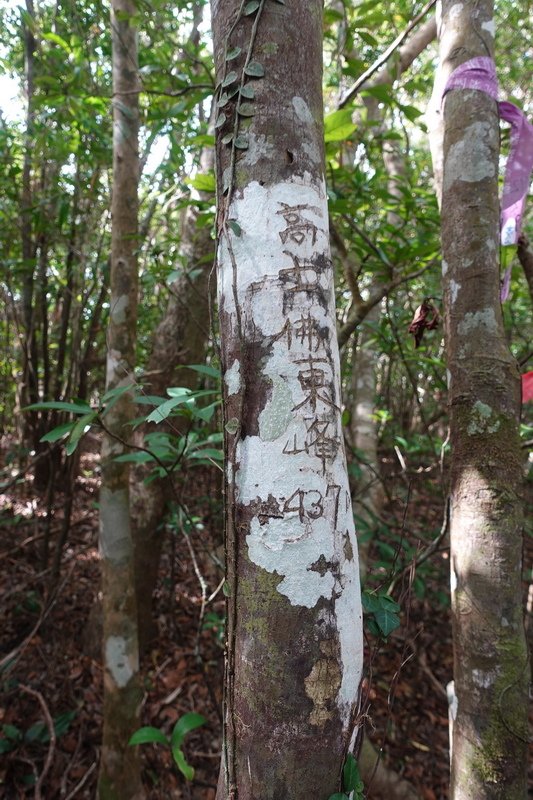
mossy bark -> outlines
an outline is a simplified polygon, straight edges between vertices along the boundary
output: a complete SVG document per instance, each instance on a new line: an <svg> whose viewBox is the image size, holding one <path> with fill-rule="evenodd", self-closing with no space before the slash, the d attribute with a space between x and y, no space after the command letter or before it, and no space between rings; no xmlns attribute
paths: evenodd
<svg viewBox="0 0 533 800"><path fill-rule="evenodd" d="M285 4L265 2L252 14L239 17L241 2L212 0L214 46L217 78L232 96L219 102L224 115L217 126L218 242L218 276L226 449L225 504L228 616L223 758L217 800L325 800L339 788L342 765L354 731L362 655L361 612L356 544L340 421L339 368L323 162L322 49L322 1L300 0ZM246 105L240 115L235 90L248 63L251 67L244 80ZM238 116L239 148L228 142Z"/></svg>
<svg viewBox="0 0 533 800"><path fill-rule="evenodd" d="M448 366L451 436L451 552L455 701L452 705L453 726L451 781L451 797L455 800L523 800L526 796L527 698L528 668L521 599L522 507L522 462L518 431L520 408L520 382L518 369L506 343L499 297L499 215L498 190L499 125L497 104L485 92L461 89L447 93L443 106L442 159L440 174L438 147L434 153L441 192L443 275L446 349ZM435 100L438 108L443 86L451 71L472 57L493 55L493 4L488 0L459 3L443 0L440 30L441 80Z"/></svg>
<svg viewBox="0 0 533 800"><path fill-rule="evenodd" d="M140 800L144 797L137 751L127 745L131 735L140 725L140 702L137 618L130 516L128 464L118 463L115 459L129 449L124 444L131 436L131 420L136 416L131 395L126 391L103 417L106 430L102 447L102 480L100 500L100 548L102 559L104 688L104 720L98 792L98 800ZM109 315L106 389L110 390L132 384L134 375L137 307L138 186L139 166L138 141L139 114L138 107L137 39L132 18L136 12L136 4L130 0L113 0L111 18L113 53L113 78L114 100L111 283L110 311Z"/></svg>

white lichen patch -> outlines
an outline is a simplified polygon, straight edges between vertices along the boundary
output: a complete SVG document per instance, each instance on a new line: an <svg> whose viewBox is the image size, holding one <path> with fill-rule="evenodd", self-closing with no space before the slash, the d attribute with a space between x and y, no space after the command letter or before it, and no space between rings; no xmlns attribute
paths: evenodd
<svg viewBox="0 0 533 800"><path fill-rule="evenodd" d="M484 22L481 24L481 28L487 31L494 39L495 33L495 23L493 19Z"/></svg>
<svg viewBox="0 0 533 800"><path fill-rule="evenodd" d="M103 485L100 492L100 531L99 544L101 555L105 558L118 565L127 561L132 555L128 492L124 489L113 491Z"/></svg>
<svg viewBox="0 0 533 800"><path fill-rule="evenodd" d="M476 401L472 409L470 421L467 427L467 431L469 435L487 434L494 433L500 428L500 421L494 414L493 410L486 404L480 401Z"/></svg>
<svg viewBox="0 0 533 800"><path fill-rule="evenodd" d="M240 368L240 363L236 358L232 365L225 373L224 378L227 390L228 396L231 396L239 393L241 387Z"/></svg>
<svg viewBox="0 0 533 800"><path fill-rule="evenodd" d="M487 178L495 178L497 165L494 155L494 132L488 122L482 121L477 121L465 128L462 139L450 146L446 156L444 165L443 184L444 190L448 190L457 182L469 182L473 183L481 181Z"/></svg>
<svg viewBox="0 0 533 800"><path fill-rule="evenodd" d="M484 334L491 334L497 331L497 325L494 308L488 307L480 311L472 312L467 312L464 316L463 320L458 324L458 332L462 337L476 331L482 336Z"/></svg>
<svg viewBox="0 0 533 800"><path fill-rule="evenodd" d="M126 310L129 305L129 298L126 294L120 296L114 303L111 309L111 318L114 324L119 325L123 325L126 321Z"/></svg>
<svg viewBox="0 0 533 800"><path fill-rule="evenodd" d="M250 167L254 166L261 159L272 159L275 154L275 148L273 140L267 137L263 134L256 134L250 131L248 134L248 147L243 158L243 162L245 166Z"/></svg>
<svg viewBox="0 0 533 800"><path fill-rule="evenodd" d="M473 669L472 674L472 679L474 684L480 688L489 688L494 682L496 678L496 673L493 671L487 671L479 669Z"/></svg>
<svg viewBox="0 0 533 800"><path fill-rule="evenodd" d="M444 277L446 274L448 270L449 266L446 260L444 259L442 259L442 276Z"/></svg>
<svg viewBox="0 0 533 800"><path fill-rule="evenodd" d="M451 305L453 306L456 302L459 290L461 288L461 284L452 279L451 279L449 284L450 292Z"/></svg>
<svg viewBox="0 0 533 800"><path fill-rule="evenodd" d="M314 124L314 120L311 112L305 100L298 96L292 97L292 104L297 116L299 120L305 123L310 125Z"/></svg>
<svg viewBox="0 0 533 800"><path fill-rule="evenodd" d="M448 700L449 713L451 720L455 721L457 716L458 708L458 700L457 696L455 692L454 681L450 681L446 687L447 700Z"/></svg>
<svg viewBox="0 0 533 800"><path fill-rule="evenodd" d="M291 392L285 380L275 373L271 374L267 373L271 379L272 387L272 394L270 400L265 407L259 416L259 422L260 438L265 441L272 441L283 435L291 423L292 417L292 410L294 403Z"/></svg>
<svg viewBox="0 0 533 800"><path fill-rule="evenodd" d="M359 573L357 549L345 460L340 412L339 360L336 339L332 266L330 258L327 203L324 184L307 175L269 187L253 182L234 197L228 215L239 223L241 236L230 235L232 256L223 238L219 252L219 303L231 321L233 335L239 335L234 295L238 296L242 337L251 339L261 352L262 409L258 415L258 433L238 440L235 458L236 501L252 511L246 542L250 561L280 578L277 590L293 605L314 608L322 598L330 601L341 649L337 659L319 666L310 684L317 687L323 670L330 671L338 663L339 679L335 693L346 724L361 675L362 642ZM313 116L301 98L293 98L293 107L302 122L309 123ZM319 717L323 710L318 693L315 703Z"/></svg>
<svg viewBox="0 0 533 800"><path fill-rule="evenodd" d="M463 4L461 3L457 3L452 6L449 11L449 18L454 19L460 16L462 12L463 8Z"/></svg>
<svg viewBox="0 0 533 800"><path fill-rule="evenodd" d="M105 647L105 666L112 676L115 683L119 688L124 688L128 683L134 674L134 660L131 654L128 654L128 650L126 641L123 637L117 636L111 636L106 640Z"/></svg>
<svg viewBox="0 0 533 800"><path fill-rule="evenodd" d="M454 569L452 568L450 572L450 590L452 595L454 594L457 589L458 582L457 579L457 575Z"/></svg>

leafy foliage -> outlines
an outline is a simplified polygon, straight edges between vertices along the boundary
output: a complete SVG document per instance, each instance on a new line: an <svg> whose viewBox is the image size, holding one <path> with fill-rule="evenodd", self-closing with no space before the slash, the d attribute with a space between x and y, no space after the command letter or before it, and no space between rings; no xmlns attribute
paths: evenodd
<svg viewBox="0 0 533 800"><path fill-rule="evenodd" d="M152 743L162 744L170 748L176 765L187 781L192 781L194 777L194 768L187 762L182 747L186 736L193 731L205 724L206 720L204 716L193 712L189 712L178 719L174 726L170 738L159 729L151 726L142 727L133 734L128 742L130 746Z"/></svg>

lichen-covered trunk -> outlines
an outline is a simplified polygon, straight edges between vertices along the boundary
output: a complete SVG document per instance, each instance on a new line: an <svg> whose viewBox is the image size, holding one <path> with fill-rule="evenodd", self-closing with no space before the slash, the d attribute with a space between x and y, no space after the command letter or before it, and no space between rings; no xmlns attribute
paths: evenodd
<svg viewBox="0 0 533 800"><path fill-rule="evenodd" d="M123 443L130 438L134 408L129 392L121 395L103 419L107 429L102 446L102 480L100 500L100 545L102 561L104 689L104 721L98 793L99 800L139 800L144 796L136 750L128 746L130 736L139 726L140 696L136 599L134 588L133 553L130 519L128 464L116 462L116 458L128 450ZM131 19L136 11L136 4L130 0L113 0L111 13L114 99L111 284L110 308L107 335L107 366L106 387L108 391L133 383L137 306L137 283L138 177L139 173L138 132L139 121L136 31Z"/></svg>
<svg viewBox="0 0 533 800"><path fill-rule="evenodd" d="M362 635L357 550L341 429L339 370L323 159L321 72L322 44L322 0L297 0L288 4L261 2L254 13L239 17L240 2L212 0L214 42L221 110L217 126L218 232L218 280L225 415L226 477L225 481L228 615L223 754L218 800L326 800L339 788L342 765L354 732L362 659Z"/></svg>
<svg viewBox="0 0 533 800"><path fill-rule="evenodd" d="M521 597L522 505L522 463L518 433L520 386L518 369L506 343L499 298L498 111L496 102L483 91L456 88L445 95L440 145L438 126L434 126L432 147L441 194L443 269L446 347L449 378L451 441L451 574L455 696L452 706L453 723L451 797L455 800L522 800L526 797L527 697L528 670ZM442 4L440 39L441 74L434 102L439 111L443 86L453 69L474 57L493 55L493 3L489 0L471 0L459 4L446 0Z"/></svg>

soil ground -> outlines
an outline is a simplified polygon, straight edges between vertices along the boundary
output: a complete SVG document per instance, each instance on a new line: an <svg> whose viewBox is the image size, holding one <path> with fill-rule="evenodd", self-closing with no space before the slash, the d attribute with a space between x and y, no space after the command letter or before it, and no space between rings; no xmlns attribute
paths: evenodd
<svg viewBox="0 0 533 800"><path fill-rule="evenodd" d="M0 659L4 659L0 676L0 797L10 800L35 796L35 781L46 770L41 796L46 800L95 797L102 718L102 668L90 622L97 618L99 583L97 454L85 453L76 485L74 511L51 608L42 615L50 588L50 568L43 568L42 545L47 522L45 499L35 493L29 478L0 497ZM445 688L452 675L452 663L448 589L448 553L445 540L435 555L414 573L407 571L395 590L402 607L400 627L381 643L367 636L366 731L387 765L413 784L422 800L446 800L448 779L448 720ZM187 783L173 765L169 751L159 745L142 746L143 778L149 800L214 800L220 758L224 599L221 590L211 601L199 632L200 589L184 539L167 528L156 601L158 636L142 661L143 688L142 723L169 731L180 716L193 710L206 716L206 724L186 738L186 757L196 770L194 782ZM437 534L442 524L442 506L433 476L413 472L408 495L406 476L392 477L388 485L389 502L383 513L382 530L368 552L372 581L385 581L392 561L398 571ZM213 594L223 575L215 560L221 544L219 494L220 482L217 473L197 472L194 477L194 500L190 509L201 523L191 538L199 566ZM61 527L65 500L58 492L50 519L51 553ZM54 720L58 736L51 746L45 715ZM529 537L525 554L531 569L533 545ZM379 797L367 787L367 799Z"/></svg>

